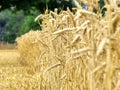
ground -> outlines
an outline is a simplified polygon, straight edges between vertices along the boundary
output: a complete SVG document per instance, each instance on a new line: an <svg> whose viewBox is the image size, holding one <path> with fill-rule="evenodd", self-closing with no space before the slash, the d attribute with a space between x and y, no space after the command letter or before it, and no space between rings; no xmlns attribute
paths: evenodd
<svg viewBox="0 0 120 90"><path fill-rule="evenodd" d="M15 46L12 46L12 49L10 45L8 49L8 47L4 47L4 49L0 44L0 90L26 90L22 88L27 88L25 87L24 87L23 83L26 82L26 77L26 76L30 76L32 77L31 73L28 67L22 66L19 61L20 57L20 55L17 49L15 48L17 47L13 48ZM29 78L27 81L28 82L29 82ZM30 90L29 88L28 90Z"/></svg>
<svg viewBox="0 0 120 90"><path fill-rule="evenodd" d="M18 51L15 49L11 49L13 50L0 50L0 65L3 66L8 66L12 65L15 66L19 64L19 59L20 55Z"/></svg>

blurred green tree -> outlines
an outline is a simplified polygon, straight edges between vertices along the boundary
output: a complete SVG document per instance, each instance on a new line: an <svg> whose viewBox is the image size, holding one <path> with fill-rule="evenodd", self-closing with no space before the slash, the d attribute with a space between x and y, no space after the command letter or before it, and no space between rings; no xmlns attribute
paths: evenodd
<svg viewBox="0 0 120 90"><path fill-rule="evenodd" d="M41 30L41 29L40 25L36 22L34 22L34 20L35 16L31 15L27 15L29 16L26 16L22 25L21 28L20 32L19 33L18 32L19 36L24 34L30 31L31 30ZM42 22L42 19L39 21Z"/></svg>
<svg viewBox="0 0 120 90"><path fill-rule="evenodd" d="M0 15L0 19L4 19L6 23L5 27L4 27L6 31L3 35L2 33L3 40L10 43L14 43L17 36L19 36L28 32L28 31L32 29L33 30L37 30L42 28L35 22L34 23L34 19L38 14L43 13L44 13L45 9L48 8L50 10L54 10L54 8L63 9L65 10L68 6L71 10L72 6L72 0L66 0L68 1L64 0L1 0L0 3L0 11L1 11ZM40 21L41 22L42 22L41 18Z"/></svg>
<svg viewBox="0 0 120 90"><path fill-rule="evenodd" d="M18 35L18 33L21 27L21 25L23 22L25 16L24 15L23 11L18 11L15 13L10 12L12 11L5 9L7 10L2 11L0 14L0 19L4 20L6 24L4 25L3 30L6 32L2 33L2 37L0 37L4 39L2 40L10 43L14 43L15 39Z"/></svg>
<svg viewBox="0 0 120 90"><path fill-rule="evenodd" d="M72 8L72 2L71 4L72 0L1 0L0 2L0 6L1 6L0 10L2 10L6 9L11 8L15 10L21 10L21 9L27 14L29 14L31 10L33 7L43 13L47 6L50 10L54 10L54 8L59 8L66 9L66 7L68 7Z"/></svg>

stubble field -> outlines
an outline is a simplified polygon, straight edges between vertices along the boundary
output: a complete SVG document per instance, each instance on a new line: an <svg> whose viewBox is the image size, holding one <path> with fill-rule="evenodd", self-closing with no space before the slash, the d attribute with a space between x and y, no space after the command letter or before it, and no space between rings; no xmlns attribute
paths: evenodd
<svg viewBox="0 0 120 90"><path fill-rule="evenodd" d="M19 62L19 59L20 55L17 49L9 50L10 49L6 50L0 50L0 66L18 66Z"/></svg>
<svg viewBox="0 0 120 90"><path fill-rule="evenodd" d="M36 88L38 87L33 85L35 84L32 84L32 81L38 84L36 78L34 81L34 76L32 71L33 70L29 68L31 67L22 66L20 62L19 63L20 55L20 54L16 48L14 49L15 48L9 49L6 47L2 48L2 50L0 50L0 90L27 90L25 89L30 90L40 90Z"/></svg>

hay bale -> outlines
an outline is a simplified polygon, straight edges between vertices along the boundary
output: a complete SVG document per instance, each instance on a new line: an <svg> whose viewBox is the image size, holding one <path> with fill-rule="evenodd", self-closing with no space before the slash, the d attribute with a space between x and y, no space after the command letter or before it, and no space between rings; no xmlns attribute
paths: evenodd
<svg viewBox="0 0 120 90"><path fill-rule="evenodd" d="M40 33L40 31L31 31L27 33L26 34L21 36L22 37L17 38L17 40L16 40L18 44L18 51L19 51L21 56L20 61L22 65L33 66L38 66L39 62L38 64L38 60L42 50L43 47L44 49L44 47L39 40L42 36Z"/></svg>

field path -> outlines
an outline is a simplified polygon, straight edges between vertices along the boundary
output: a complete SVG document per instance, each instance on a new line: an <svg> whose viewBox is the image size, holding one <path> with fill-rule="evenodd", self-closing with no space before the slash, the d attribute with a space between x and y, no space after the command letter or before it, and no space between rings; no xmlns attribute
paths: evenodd
<svg viewBox="0 0 120 90"><path fill-rule="evenodd" d="M15 49L13 50L0 50L0 66L3 65L1 66L5 65L4 66L14 65L15 66L19 64L19 59L20 55L18 51Z"/></svg>

